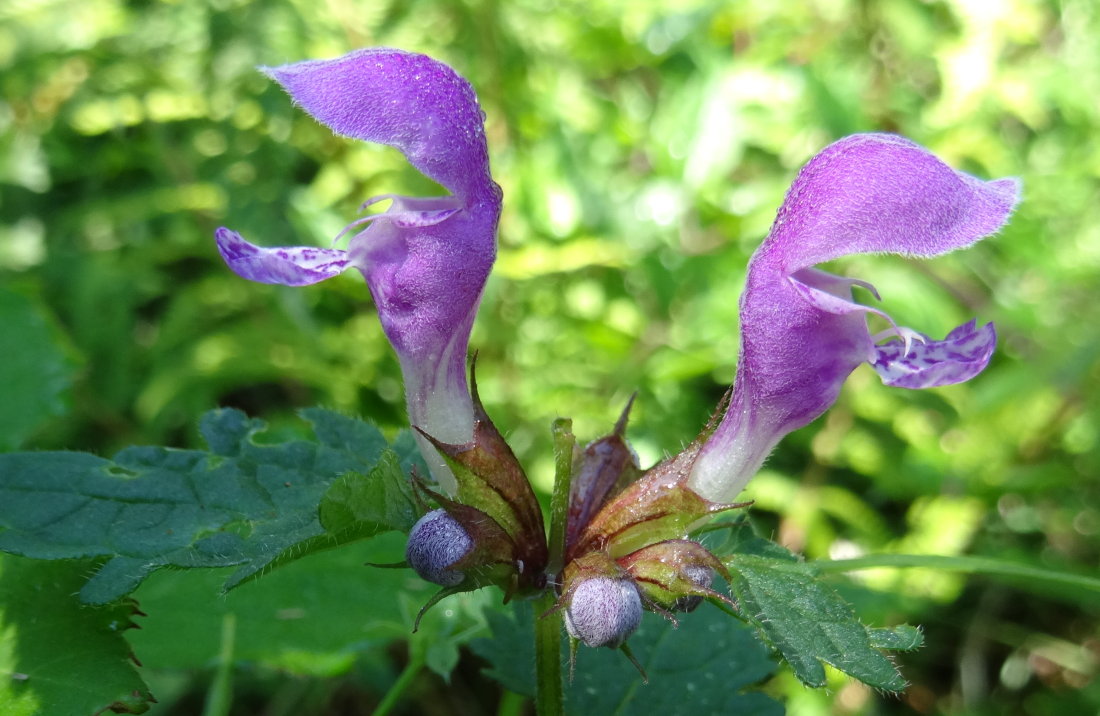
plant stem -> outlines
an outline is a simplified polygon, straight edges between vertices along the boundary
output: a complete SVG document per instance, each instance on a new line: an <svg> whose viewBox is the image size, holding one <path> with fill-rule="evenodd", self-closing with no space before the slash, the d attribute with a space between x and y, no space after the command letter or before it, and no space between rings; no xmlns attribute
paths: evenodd
<svg viewBox="0 0 1100 716"><path fill-rule="evenodd" d="M564 713L563 708L562 677L560 643L561 645L561 617L558 611L547 614L556 605L556 596L553 590L547 589L535 603L534 623L536 658L536 713L540 716L560 716Z"/></svg>
<svg viewBox="0 0 1100 716"><path fill-rule="evenodd" d="M424 664L423 657L419 654L417 649L410 649L410 660L373 712L371 716L384 716L391 711L403 694L416 678Z"/></svg>
<svg viewBox="0 0 1100 716"><path fill-rule="evenodd" d="M563 712L561 660L561 615L555 608L557 604L557 592L552 582L535 603L534 630L536 662L536 709L538 716L560 716ZM548 578L553 582L559 579L563 562L575 439L571 431L572 420L561 418L554 421L552 428L555 456L555 480L551 503L548 570Z"/></svg>
<svg viewBox="0 0 1100 716"><path fill-rule="evenodd" d="M563 562L571 485L573 453L575 444L575 438L571 431L572 421L566 418L557 418L552 425L555 459L555 479L551 503L548 574L555 578L563 567Z"/></svg>
<svg viewBox="0 0 1100 716"><path fill-rule="evenodd" d="M1100 592L1100 578L1074 574L989 558L968 556L919 555L898 554L875 554L851 559L814 561L809 564L821 572L845 572L876 568L926 568L1040 581L1055 585L1070 586Z"/></svg>
<svg viewBox="0 0 1100 716"><path fill-rule="evenodd" d="M222 618L220 644L217 666L214 679L206 696L203 712L203 716L225 716L229 714L232 703L233 683L233 668L235 645L236 619L235 613L227 612Z"/></svg>

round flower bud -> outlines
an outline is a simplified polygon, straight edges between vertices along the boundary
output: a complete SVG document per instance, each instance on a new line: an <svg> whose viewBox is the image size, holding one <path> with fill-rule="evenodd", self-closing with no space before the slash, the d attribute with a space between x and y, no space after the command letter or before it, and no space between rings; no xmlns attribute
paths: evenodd
<svg viewBox="0 0 1100 716"><path fill-rule="evenodd" d="M695 586L709 589L713 581L714 575L713 569L699 565L691 565L683 567L683 573ZM697 595L689 595L677 598L671 607L673 611L692 612L702 603L704 597Z"/></svg>
<svg viewBox="0 0 1100 716"><path fill-rule="evenodd" d="M591 647L607 646L615 649L627 640L639 626L642 614L642 606L639 593L632 580L600 576L583 579L572 592L564 612L564 622L569 635Z"/></svg>
<svg viewBox="0 0 1100 716"><path fill-rule="evenodd" d="M473 547L473 541L463 527L450 515L440 508L425 514L410 530L406 551L406 561L424 580L443 586L456 586L464 580L465 574L461 571L448 568L470 552Z"/></svg>

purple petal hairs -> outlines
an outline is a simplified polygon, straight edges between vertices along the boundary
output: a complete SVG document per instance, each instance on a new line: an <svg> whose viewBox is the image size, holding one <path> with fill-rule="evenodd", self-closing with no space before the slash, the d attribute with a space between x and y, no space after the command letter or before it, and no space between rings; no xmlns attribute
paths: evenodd
<svg viewBox="0 0 1100 716"><path fill-rule="evenodd" d="M310 285L355 267L365 275L385 333L399 357L404 378L410 423L442 442L460 444L472 440L474 417L465 371L468 340L485 281L495 257L497 225L501 209L501 191L491 178L481 110L470 84L449 67L427 56L386 48L363 49L332 60L308 61L262 70L282 85L299 107L339 135L397 147L414 167L449 191L450 196L426 198L385 195L369 199L362 208L390 199L388 210L353 221L340 235L363 226L350 240L347 250L304 247L260 248L225 227L216 231L217 246L229 267L245 279L294 286ZM453 494L454 478L435 449L419 436L421 450L444 491Z"/></svg>
<svg viewBox="0 0 1100 716"><path fill-rule="evenodd" d="M564 622L569 635L590 647L606 646L612 648L618 648L635 632L640 624L643 610L640 596L637 588L632 580L605 576L583 578L568 595L564 612Z"/></svg>
<svg viewBox="0 0 1100 716"><path fill-rule="evenodd" d="M406 562L417 574L427 581L446 587L456 586L465 580L465 572L450 568L474 549L474 542L462 526L443 509L437 509L424 514L410 530L406 550Z"/></svg>
<svg viewBox="0 0 1100 716"><path fill-rule="evenodd" d="M725 417L702 447L688 479L688 486L705 499L726 503L738 495L782 436L813 421L834 403L847 376L862 362L870 363L887 385L921 389L966 381L982 371L990 359L997 339L992 324L979 327L972 321L951 331L941 342L895 324L884 312L852 302L851 286L858 285L878 295L869 283L822 272L812 266L850 254L886 252L916 257L930 257L968 246L1003 227L1018 200L1019 184L1014 178L986 182L952 169L921 146L899 136L882 134L852 135L829 146L807 163L792 185L769 234L750 261L740 305L741 349L732 396ZM884 317L892 327L878 335L870 335L865 319L868 312Z"/></svg>

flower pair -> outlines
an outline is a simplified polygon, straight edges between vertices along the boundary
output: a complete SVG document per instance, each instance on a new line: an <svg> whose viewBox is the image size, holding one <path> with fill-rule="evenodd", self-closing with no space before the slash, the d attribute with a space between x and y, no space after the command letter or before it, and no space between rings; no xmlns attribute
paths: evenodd
<svg viewBox="0 0 1100 716"><path fill-rule="evenodd" d="M985 182L954 170L914 142L894 135L861 133L829 145L802 169L784 200L769 235L751 259L740 306L741 350L729 404L715 428L683 452L642 475L619 451L620 469L596 471L572 505L563 597L571 630L579 633L617 608L619 627L594 631L590 643L616 644L637 624L635 603L670 610L686 597L715 596L708 587L714 563L685 540L688 530L711 513L727 509L783 435L814 420L834 402L846 377L862 363L869 363L887 385L924 389L968 380L986 367L997 340L992 325L963 324L938 341L896 324L884 312L852 301L853 286L878 294L869 283L820 271L815 265L852 254L888 253L927 258L965 247L1002 227L1018 199L1015 179ZM447 66L428 57L389 49L367 49L338 58L265 69L306 112L341 135L397 147L414 167L449 191L446 197L415 198L386 195L365 202L392 201L387 211L354 221L348 248L259 248L224 227L215 236L228 266L246 279L295 286L314 283L355 267L364 274L384 329L401 362L410 420L440 491L431 493L444 508L414 528L408 559L425 576L454 589L491 582L518 589L540 589L545 582L546 553L541 516L522 470L469 391L464 371L470 330L495 253L502 194L490 177L482 114L471 86ZM873 336L867 325L868 312L884 318L890 328Z"/></svg>

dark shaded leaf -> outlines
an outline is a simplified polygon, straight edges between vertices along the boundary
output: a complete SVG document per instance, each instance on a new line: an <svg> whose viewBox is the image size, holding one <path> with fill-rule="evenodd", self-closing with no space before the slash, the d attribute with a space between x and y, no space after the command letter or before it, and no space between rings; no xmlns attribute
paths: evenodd
<svg viewBox="0 0 1100 716"><path fill-rule="evenodd" d="M154 575L135 593L148 617L142 620L142 630L127 634L136 654L150 669L202 669L210 666L217 659L222 620L231 614L237 619L233 661L309 676L333 676L349 672L359 654L381 651L391 642L409 639L417 610L438 588L412 576L411 571L368 567L365 562L393 562L401 556L405 544L402 535L388 534L375 539L320 553L288 565L260 579L240 586L220 599L215 593L230 570L188 571L165 570ZM441 634L464 633L486 594L452 596L447 609L434 609L425 618L425 628L443 649Z"/></svg>
<svg viewBox="0 0 1100 716"><path fill-rule="evenodd" d="M531 697L535 694L535 665L533 615L532 603L525 601L513 601L511 610L503 611L486 611L486 617L491 633L491 638L473 640L470 646L474 652L490 663L489 667L483 670L485 674L499 682L508 690Z"/></svg>
<svg viewBox="0 0 1100 716"><path fill-rule="evenodd" d="M317 438L266 445L254 441L265 425L235 410L214 410L203 418L200 429L212 452L140 446L123 450L110 460L83 453L55 452L0 454L0 549L34 558L49 559L108 556L110 560L79 590L82 601L102 604L130 592L153 571L165 567L206 567L239 566L225 584L230 588L269 567L342 542L326 533L318 517L318 505L333 482L349 472L371 476L387 446L377 429L363 422L315 408L302 413L312 425ZM381 500L394 484L398 458L392 455L386 462Z"/></svg>
<svg viewBox="0 0 1100 716"><path fill-rule="evenodd" d="M644 685L637 670L621 653L607 649L580 648L572 684L566 684L566 712L570 714L658 714L668 716L728 713L748 716L782 714L783 707L763 694L742 691L768 677L775 669L775 664L748 627L716 609L704 609L682 618L679 628L651 613L628 644L649 675L650 684ZM519 603L513 615L487 613L494 638L474 640L470 646L492 665L485 672L511 690L531 696L534 692L533 614L529 603Z"/></svg>

